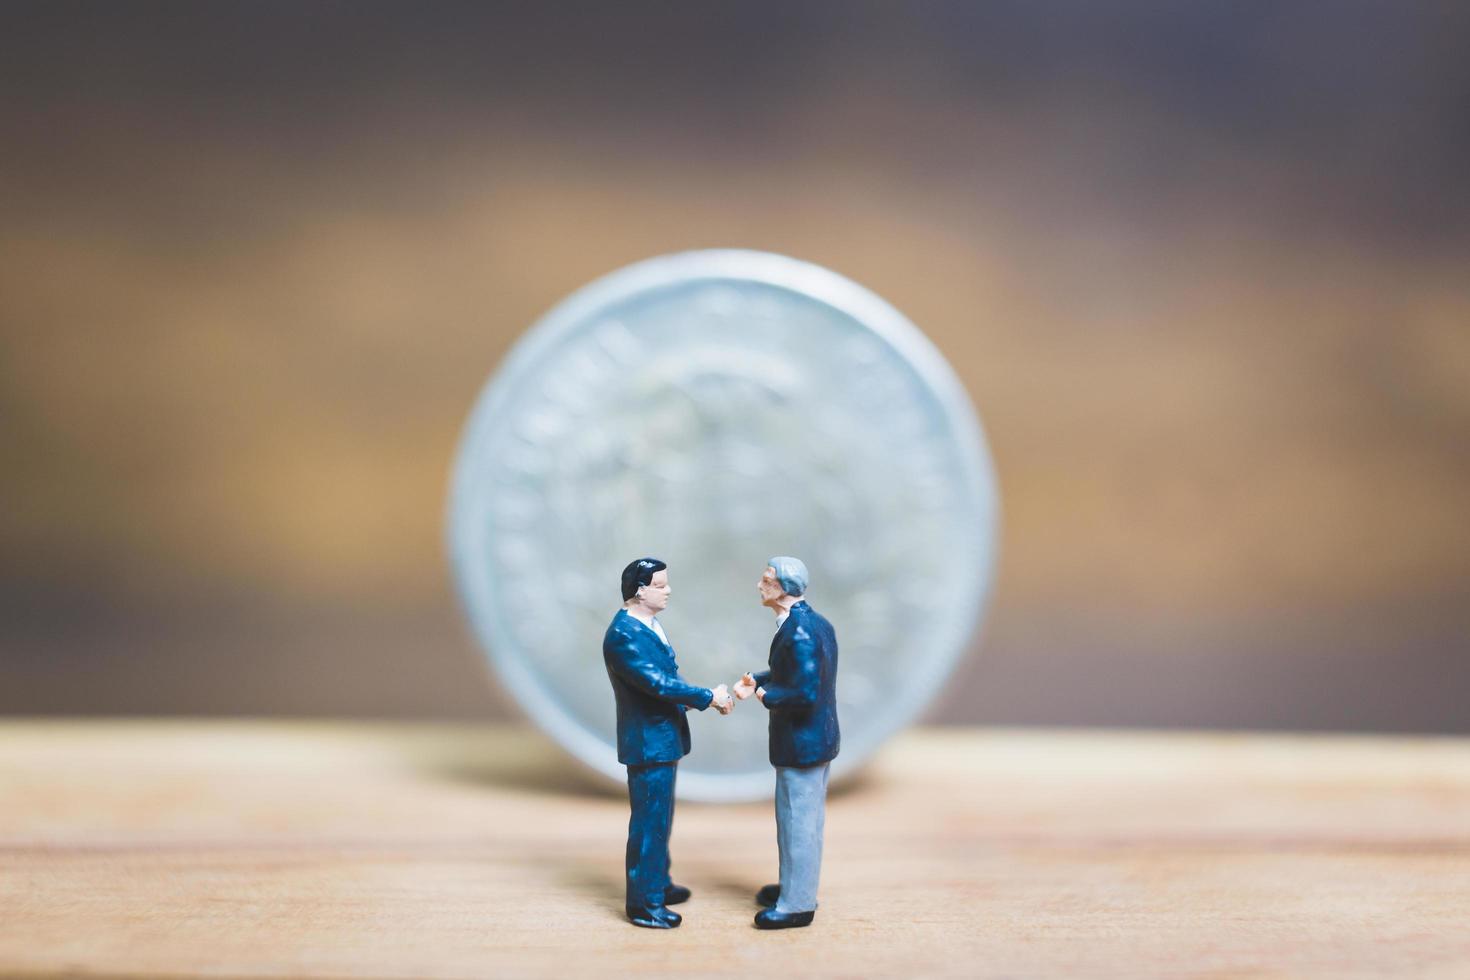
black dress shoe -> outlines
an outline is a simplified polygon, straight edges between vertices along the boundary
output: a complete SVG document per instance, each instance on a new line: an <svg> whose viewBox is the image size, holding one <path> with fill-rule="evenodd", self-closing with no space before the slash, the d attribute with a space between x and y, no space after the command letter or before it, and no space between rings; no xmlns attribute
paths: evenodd
<svg viewBox="0 0 1470 980"><path fill-rule="evenodd" d="M768 884L759 889L756 895L756 904L764 908L772 908L777 904L780 893L780 888L779 884Z"/></svg>
<svg viewBox="0 0 1470 980"><path fill-rule="evenodd" d="M655 910L656 915L669 925L670 928L677 928L683 920L681 915L665 907L662 907Z"/></svg>
<svg viewBox="0 0 1470 980"><path fill-rule="evenodd" d="M665 906L679 904L688 901L692 894L689 888L676 884L672 884L665 890Z"/></svg>
<svg viewBox="0 0 1470 980"><path fill-rule="evenodd" d="M806 927L814 920L814 911L787 913L780 913L772 909L766 909L756 914L754 922L757 929L776 929Z"/></svg>
<svg viewBox="0 0 1470 980"><path fill-rule="evenodd" d="M675 914L662 907L650 908L626 907L625 912L629 920L635 925L646 928L661 929L669 929L677 927L682 920ZM672 920L667 917L672 916Z"/></svg>

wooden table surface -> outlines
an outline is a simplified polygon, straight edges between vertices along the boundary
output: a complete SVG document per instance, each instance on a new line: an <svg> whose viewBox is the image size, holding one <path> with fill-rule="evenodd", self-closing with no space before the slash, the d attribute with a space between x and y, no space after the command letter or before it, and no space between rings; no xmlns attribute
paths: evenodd
<svg viewBox="0 0 1470 980"><path fill-rule="evenodd" d="M0 973L165 976L620 976L675 973L755 976L1470 977L1470 740L951 729L913 731L893 742L857 783L832 794L820 910L813 928L771 933L753 930L753 891L775 876L774 824L769 805L680 806L673 841L675 879L694 888L682 928L668 933L635 929L621 918L626 801L590 784L539 735L520 728L197 721L0 723Z"/></svg>

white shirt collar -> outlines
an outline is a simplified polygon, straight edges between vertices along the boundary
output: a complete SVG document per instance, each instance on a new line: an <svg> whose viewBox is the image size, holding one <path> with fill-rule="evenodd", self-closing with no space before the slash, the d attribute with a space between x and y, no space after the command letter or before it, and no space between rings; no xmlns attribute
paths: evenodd
<svg viewBox="0 0 1470 980"><path fill-rule="evenodd" d="M671 644L666 635L661 625L656 617L645 620L633 613L631 609L625 609L629 617L649 627L660 639L665 645L671 647Z"/></svg>
<svg viewBox="0 0 1470 980"><path fill-rule="evenodd" d="M776 625L776 630L779 631L789 617L791 609L805 602L805 597L798 597L797 602L793 603L792 607L784 610L777 616Z"/></svg>

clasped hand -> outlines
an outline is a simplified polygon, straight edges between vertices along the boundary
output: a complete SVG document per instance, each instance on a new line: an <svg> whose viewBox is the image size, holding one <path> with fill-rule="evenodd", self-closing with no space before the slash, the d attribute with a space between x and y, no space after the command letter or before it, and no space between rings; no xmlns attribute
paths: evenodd
<svg viewBox="0 0 1470 980"><path fill-rule="evenodd" d="M760 701L764 702L764 689L758 688L752 674L747 672L737 681L733 691L734 695L737 699L744 700L755 694Z"/></svg>
<svg viewBox="0 0 1470 980"><path fill-rule="evenodd" d="M758 687L752 674L747 672L734 685L733 692L725 684L721 684L713 689L714 696L710 704L723 715L729 715L733 710L735 700L745 700L753 696L764 702L764 689Z"/></svg>

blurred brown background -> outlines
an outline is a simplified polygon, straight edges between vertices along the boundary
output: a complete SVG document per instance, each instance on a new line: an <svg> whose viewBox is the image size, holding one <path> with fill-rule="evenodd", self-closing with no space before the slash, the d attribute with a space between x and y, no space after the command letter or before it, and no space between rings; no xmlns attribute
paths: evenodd
<svg viewBox="0 0 1470 980"><path fill-rule="evenodd" d="M0 19L0 710L15 713L218 713L496 717L510 713L459 618L440 541L448 468L471 400L516 336L560 297L598 275L656 253L713 245L767 248L824 264L876 290L913 318L951 360L985 420L1003 488L1004 546L989 626L932 720L1470 731L1470 6L1446 3L1024 4L4 4Z"/></svg>

